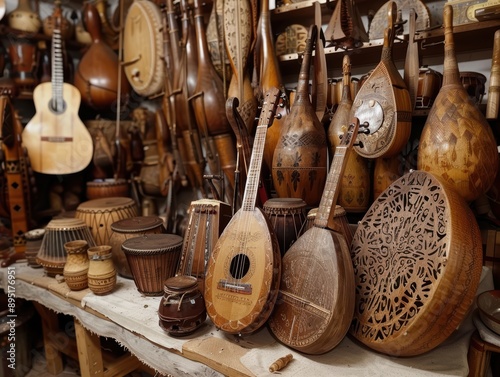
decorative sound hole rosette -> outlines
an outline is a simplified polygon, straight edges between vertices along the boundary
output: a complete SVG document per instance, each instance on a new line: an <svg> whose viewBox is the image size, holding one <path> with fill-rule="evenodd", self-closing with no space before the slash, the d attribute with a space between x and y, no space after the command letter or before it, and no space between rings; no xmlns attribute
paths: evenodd
<svg viewBox="0 0 500 377"><path fill-rule="evenodd" d="M457 327L463 319L473 301L479 283L482 267L482 245L480 231L474 216L464 200L451 188L430 173L416 171L408 174L391 184L374 202L358 226L353 238L351 253L355 275L356 293L355 313L350 331L353 336L366 345L380 352L396 356L413 356L429 351L446 339Z"/></svg>

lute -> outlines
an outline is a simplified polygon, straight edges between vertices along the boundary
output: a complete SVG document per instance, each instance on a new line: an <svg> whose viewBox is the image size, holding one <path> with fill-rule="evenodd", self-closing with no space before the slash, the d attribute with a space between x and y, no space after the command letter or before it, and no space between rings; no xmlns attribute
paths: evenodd
<svg viewBox="0 0 500 377"><path fill-rule="evenodd" d="M56 8L52 40L52 72L51 82L40 83L33 92L33 98L36 110L35 114L25 127L22 134L23 143L27 149L33 170L40 173L65 175L79 172L88 166L93 156L93 143L91 135L78 115L81 99L81 95L77 88L63 80L63 60L61 30L61 23L62 13L60 7Z"/></svg>
<svg viewBox="0 0 500 377"><path fill-rule="evenodd" d="M350 124L341 139L341 143L337 146L317 213L312 226L292 244L282 259L282 271L279 295L272 314L268 322L270 329L277 339L287 346L308 354L321 354L333 349L346 335L354 313L355 293L354 276L349 247L344 236L332 230L334 211L339 191L339 183L344 171L348 154L356 140L359 127L359 121L356 117L354 122Z"/></svg>
<svg viewBox="0 0 500 377"><path fill-rule="evenodd" d="M255 206L258 191L267 129L272 122L278 104L280 91L276 88L271 88L266 94L256 131L243 199L241 208L235 213L221 235L208 262L205 280L205 300L207 312L216 327L231 334L245 334L254 332L266 322L273 309L278 292L281 269L281 258L277 240L268 219L261 209Z"/></svg>

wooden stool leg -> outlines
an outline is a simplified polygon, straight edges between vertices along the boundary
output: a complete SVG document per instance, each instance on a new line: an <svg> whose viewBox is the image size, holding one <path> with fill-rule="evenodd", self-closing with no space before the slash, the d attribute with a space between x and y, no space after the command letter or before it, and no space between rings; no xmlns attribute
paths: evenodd
<svg viewBox="0 0 500 377"><path fill-rule="evenodd" d="M477 332L474 332L471 338L468 353L469 377L482 377L486 376L491 357L491 352L487 348L483 340L482 340Z"/></svg>
<svg viewBox="0 0 500 377"><path fill-rule="evenodd" d="M58 349L54 343L53 340L57 338L57 334L59 331L59 326L57 314L49 309L34 301L34 305L42 320L43 339L47 366L47 371L51 374L55 375L60 373L64 370L62 356Z"/></svg>
<svg viewBox="0 0 500 377"><path fill-rule="evenodd" d="M102 354L99 336L91 333L83 327L79 321L75 319L75 328L81 375L81 377L99 377L104 375L104 371Z"/></svg>

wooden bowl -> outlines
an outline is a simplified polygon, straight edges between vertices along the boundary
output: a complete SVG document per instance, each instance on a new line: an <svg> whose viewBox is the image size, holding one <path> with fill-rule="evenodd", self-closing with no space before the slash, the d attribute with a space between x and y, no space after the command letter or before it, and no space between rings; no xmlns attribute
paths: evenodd
<svg viewBox="0 0 500 377"><path fill-rule="evenodd" d="M491 330L500 336L500 290L491 290L481 293L477 298L477 306L479 311L480 317L484 324Z"/></svg>

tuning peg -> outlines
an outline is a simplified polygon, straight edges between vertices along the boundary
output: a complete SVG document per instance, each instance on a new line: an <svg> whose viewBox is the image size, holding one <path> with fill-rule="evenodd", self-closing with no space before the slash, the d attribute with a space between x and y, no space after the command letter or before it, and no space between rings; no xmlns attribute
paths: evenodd
<svg viewBox="0 0 500 377"><path fill-rule="evenodd" d="M364 144L360 141L355 143L352 145L358 147L363 148L364 146Z"/></svg>

